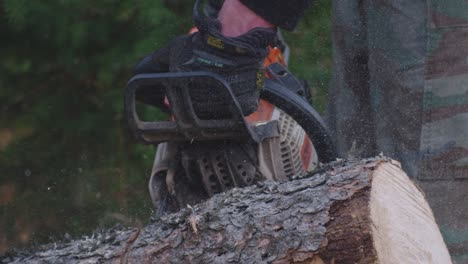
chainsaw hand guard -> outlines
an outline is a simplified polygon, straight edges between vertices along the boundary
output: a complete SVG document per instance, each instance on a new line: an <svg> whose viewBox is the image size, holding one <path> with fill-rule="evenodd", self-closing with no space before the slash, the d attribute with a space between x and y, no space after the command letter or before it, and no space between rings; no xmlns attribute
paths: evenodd
<svg viewBox="0 0 468 264"><path fill-rule="evenodd" d="M222 139L224 140L261 142L258 135L247 123L237 100L227 82L217 74L209 72L180 72L176 73L166 73L140 74L133 77L128 83L125 98L125 111L129 126L139 140L147 144L156 144L169 141L202 141ZM173 121L165 121L147 122L140 120L136 108L135 95L142 90L147 94L165 94L169 102ZM199 96L204 95L203 99L213 105L213 109L208 109L216 114L210 119L204 119L203 109L198 111L192 100L193 96ZM190 93L196 89L196 93Z"/></svg>

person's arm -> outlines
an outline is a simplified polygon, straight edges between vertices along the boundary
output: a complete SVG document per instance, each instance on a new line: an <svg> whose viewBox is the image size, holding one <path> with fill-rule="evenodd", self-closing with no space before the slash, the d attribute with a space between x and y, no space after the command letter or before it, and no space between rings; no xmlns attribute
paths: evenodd
<svg viewBox="0 0 468 264"><path fill-rule="evenodd" d="M296 26L299 21L304 15L305 11L311 6L313 0L270 0L266 1L252 0L240 0L243 4L258 15L263 18L271 24L275 25L286 30L293 30ZM237 0L225 0L225 4L231 1L239 1Z"/></svg>
<svg viewBox="0 0 468 264"><path fill-rule="evenodd" d="M239 0L226 0L219 11L218 18L222 26L222 34L227 37L236 37L246 33L250 30L256 27L270 28L274 28L275 26L267 21L265 19L258 15L246 6Z"/></svg>

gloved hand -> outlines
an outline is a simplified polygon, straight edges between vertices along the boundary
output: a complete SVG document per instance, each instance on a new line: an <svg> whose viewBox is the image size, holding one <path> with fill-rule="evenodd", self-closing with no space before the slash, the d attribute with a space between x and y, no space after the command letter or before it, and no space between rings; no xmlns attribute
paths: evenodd
<svg viewBox="0 0 468 264"><path fill-rule="evenodd" d="M194 22L199 31L189 35L180 36L171 41L168 46L159 50L142 60L135 68L135 73L162 72L168 71L173 72L207 71L219 74L230 84L231 88L239 103L244 115L248 115L256 110L258 103L260 92L264 84L264 69L263 64L268 52L268 46L273 44L276 39L276 29L256 28L243 35L236 37L226 37L221 34L221 25L216 19L205 17L199 9L200 0L196 4L194 10ZM209 117L209 113L215 113L217 109L212 100L206 100L207 93L200 91L200 95L192 94L195 111ZM143 91L136 98L146 102L155 99L159 100L162 95L152 95ZM226 104L220 100L219 104Z"/></svg>

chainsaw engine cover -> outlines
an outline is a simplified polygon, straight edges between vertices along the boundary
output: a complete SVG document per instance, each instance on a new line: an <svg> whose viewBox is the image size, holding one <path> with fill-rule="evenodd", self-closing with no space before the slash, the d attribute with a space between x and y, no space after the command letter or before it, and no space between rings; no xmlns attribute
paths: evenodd
<svg viewBox="0 0 468 264"><path fill-rule="evenodd" d="M318 166L318 157L312 142L302 128L289 115L265 101L261 101L258 111L245 119L253 127L277 122L279 133L274 136L264 138L261 143L243 143L228 141L196 142L186 143L179 146L181 167L178 177L178 181L182 181L187 185L194 184L192 190L198 188L200 181L208 197L235 187L242 187L250 185L256 182L266 180L283 181L297 177L301 177L313 171ZM152 200L157 208L160 201L160 180L154 179L162 176L167 167L167 143L162 143L158 147L149 188ZM182 196L191 195L186 191L176 189L176 193ZM195 200L187 201L186 197L180 197L179 200L184 200L184 204L191 204Z"/></svg>
<svg viewBox="0 0 468 264"><path fill-rule="evenodd" d="M247 143L241 144L230 142L212 142L208 143L204 143L202 147L198 144L184 145L181 151L181 159L185 174L190 175L198 174L209 196L226 190L235 187L242 187L251 185L262 178L258 169L258 158L256 154L256 144L249 144Z"/></svg>

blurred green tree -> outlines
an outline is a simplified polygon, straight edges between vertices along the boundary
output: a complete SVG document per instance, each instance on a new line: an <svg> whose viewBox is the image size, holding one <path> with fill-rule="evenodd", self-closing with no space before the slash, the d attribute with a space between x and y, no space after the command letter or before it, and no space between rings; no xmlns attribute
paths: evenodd
<svg viewBox="0 0 468 264"><path fill-rule="evenodd" d="M135 62L146 54L162 46L175 35L185 33L190 27L192 0L99 0L52 0L46 1L0 0L0 212L0 245L0 253L7 248L35 241L44 242L50 237L58 238L67 232L73 235L88 232L96 227L118 222L136 225L148 220L151 209L146 187L154 153L154 148L137 145L125 128L122 112L123 91ZM286 35L292 50L291 68L302 77L310 81L322 109L331 66L330 23L330 1L319 0L296 31Z"/></svg>
<svg viewBox="0 0 468 264"><path fill-rule="evenodd" d="M166 43L171 37L186 31L190 24L190 17L182 18L176 16L159 1L148 0L126 1L103 0L99 1L83 0L70 1L66 0L41 1L5 0L0 2L0 100L0 185L13 196L0 198L0 231L8 241L28 242L33 237L40 239L66 231L74 234L95 228L98 221L108 218L146 219L150 211L146 189L147 171L151 166L153 149L136 145L126 131L122 116L122 94L134 63L141 57Z"/></svg>

